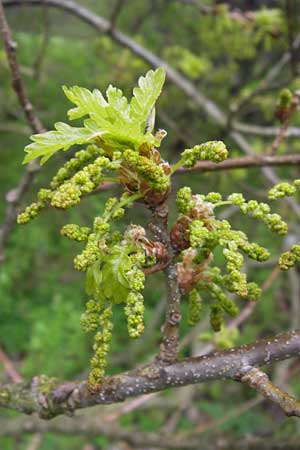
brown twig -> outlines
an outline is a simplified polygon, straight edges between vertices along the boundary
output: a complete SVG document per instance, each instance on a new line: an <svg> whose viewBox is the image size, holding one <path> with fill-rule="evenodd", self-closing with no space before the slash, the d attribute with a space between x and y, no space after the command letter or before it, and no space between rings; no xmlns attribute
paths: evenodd
<svg viewBox="0 0 300 450"><path fill-rule="evenodd" d="M276 110L276 115L280 118L282 123L278 134L267 151L266 152L267 155L274 155L279 147L286 137L287 130L292 117L296 109L299 109L299 97L298 93L294 93L291 101L289 106L283 109L279 107L277 111Z"/></svg>
<svg viewBox="0 0 300 450"><path fill-rule="evenodd" d="M194 7L200 14L205 15L211 15L216 16L220 14L224 14L224 10L223 5L218 5L216 4L211 6L201 4L195 0L176 0L181 3L189 5ZM246 11L242 11L240 8L236 8L226 10L226 15L232 20L240 22L244 24L248 22L254 21L255 17L255 11L250 10Z"/></svg>
<svg viewBox="0 0 300 450"><path fill-rule="evenodd" d="M167 295L166 316L165 321L162 327L162 331L163 335L159 353L156 358L157 362L165 364L176 362L179 345L179 324L181 319L180 308L180 301L181 295L179 289L176 266L174 261L175 253L171 244L168 228L168 208L166 203L163 204L155 208L153 212L153 220L151 224L151 230L153 231L155 238L167 248L170 260L170 262L164 270L167 282Z"/></svg>
<svg viewBox="0 0 300 450"><path fill-rule="evenodd" d="M218 427L235 418L239 417L246 412L262 403L264 399L260 397L257 397L245 402L240 406L229 412L219 419L210 421L208 423L197 426L189 433L190 437L197 436L212 430ZM183 435L184 436L188 435L186 431Z"/></svg>
<svg viewBox="0 0 300 450"><path fill-rule="evenodd" d="M10 67L12 78L12 86L16 94L20 104L24 112L28 122L32 129L36 133L41 133L44 129L40 121L34 112L33 106L30 102L21 78L20 71L16 57L16 51L17 45L12 36L5 14L3 6L2 1L0 1L0 33L3 40L8 62Z"/></svg>
<svg viewBox="0 0 300 450"><path fill-rule="evenodd" d="M300 402L278 387L273 384L270 380L266 373L256 368L250 368L246 373L246 374L241 377L241 381L249 386L254 389L261 394L266 398L279 405L287 416L295 416L300 417Z"/></svg>
<svg viewBox="0 0 300 450"><path fill-rule="evenodd" d="M293 329L296 327L300 326L300 282L299 275L296 268L292 267L288 272L289 287L290 295L290 328Z"/></svg>
<svg viewBox="0 0 300 450"><path fill-rule="evenodd" d="M253 149L241 133L234 131L230 131L230 135L238 144L244 153L249 156L254 156L254 152ZM266 180L272 185L277 184L281 182L280 178L277 175L270 167L266 167L262 166L261 170ZM289 203L297 217L300 218L300 205L296 202L294 198L288 197L285 200Z"/></svg>
<svg viewBox="0 0 300 450"><path fill-rule="evenodd" d="M298 30L297 31L299 21L299 17L300 11L299 2L294 0L285 0L285 6L287 25L287 30L289 46L290 62L291 73L294 78L299 74L299 69L298 65L299 61L299 57L298 53L294 47L293 42L294 44L294 36Z"/></svg>
<svg viewBox="0 0 300 450"><path fill-rule="evenodd" d="M114 30L118 19L127 0L116 0L116 3L113 9L110 20L111 28L112 32Z"/></svg>
<svg viewBox="0 0 300 450"><path fill-rule="evenodd" d="M11 379L11 380L16 383L24 381L23 380L22 376L16 371L13 364L5 352L0 348L0 361L2 362L4 369L7 374Z"/></svg>
<svg viewBox="0 0 300 450"><path fill-rule="evenodd" d="M170 261L166 261L168 262L162 262L152 265L154 266L144 268L143 271L145 275L148 275L159 272L160 271L165 270L168 265L169 265Z"/></svg>
<svg viewBox="0 0 300 450"><path fill-rule="evenodd" d="M207 161L201 161L197 163L194 167L190 168L180 168L174 173L181 173L194 171L205 172L231 170L246 168L289 165L300 165L300 154L292 154L290 155L275 156L263 155L258 155L248 156L236 158L230 158L220 163L214 163Z"/></svg>
<svg viewBox="0 0 300 450"><path fill-rule="evenodd" d="M27 444L26 450L38 450L43 440L43 434L41 433L38 433L34 434L31 440L28 445Z"/></svg>
<svg viewBox="0 0 300 450"><path fill-rule="evenodd" d="M199 436L191 436L190 431L188 436L174 435L162 436L157 433L142 432L136 429L131 430L111 424L107 425L98 420L88 417L58 418L47 422L39 420L38 417L32 417L23 417L6 419L2 419L0 423L0 437L4 436L16 438L21 437L25 434L30 434L35 432L42 433L52 433L64 435L89 437L89 439L102 435L106 437L111 444L120 441L125 442L130 445L130 448L143 449L147 448L154 450L158 449L169 450L199 450ZM208 450L231 450L236 447L240 450L299 450L299 438L297 434L284 439L260 437L247 434L238 441L235 436L234 441L228 439L223 435L221 439L215 439L210 436L209 440L201 441L201 448ZM251 400L245 403L242 413L246 407L250 408L254 402Z"/></svg>
<svg viewBox="0 0 300 450"><path fill-rule="evenodd" d="M117 420L122 416L131 412L141 407L144 403L148 402L154 397L158 394L156 393L151 393L153 394L144 395L140 397L136 398L125 404L120 408L116 411L104 417L104 422L113 422Z"/></svg>
<svg viewBox="0 0 300 450"><path fill-rule="evenodd" d="M6 208L5 218L0 230L0 265L4 258L4 251L5 245L15 225L18 207L22 199L28 190L33 181L35 173L37 172L38 168L35 162L31 162L33 163L28 164L27 168L17 187L7 193L6 198L8 205L7 210Z"/></svg>
<svg viewBox="0 0 300 450"><path fill-rule="evenodd" d="M258 84L256 88L247 96L243 98L235 104L230 107L231 113L235 116L242 111L245 106L255 97L260 94L270 89L277 89L282 86L282 80L276 84L272 83L276 78L284 67L288 64L291 59L291 52L287 50L282 56L271 68L266 75ZM297 52L299 48L300 44L300 33L295 39L292 45L293 52ZM258 129L253 129L254 134L258 131L259 133L268 131L265 128L269 129L273 127L262 127L260 130L260 126ZM248 129L251 133L252 126L250 124ZM286 86L289 80L286 80L284 84ZM244 127L249 125L243 124ZM293 127L288 130L292 131ZM242 129L239 130L242 131Z"/></svg>
<svg viewBox="0 0 300 450"><path fill-rule="evenodd" d="M50 36L50 25L49 12L47 8L43 8L43 24L44 26L42 40L40 47L37 52L37 54L34 61L32 67L33 65L34 76L36 80L39 80L41 76L41 71L44 59L47 52L47 49L49 45L51 37Z"/></svg>
<svg viewBox="0 0 300 450"><path fill-rule="evenodd" d="M3 39L6 52L7 58L11 72L12 84L14 90L17 96L19 103L23 110L26 118L33 132L40 133L44 131L44 129L41 123L35 114L33 107L28 97L20 75L20 71L16 57L16 44L13 39L5 14L2 1L0 0L0 33ZM38 169L36 161L32 161L28 166L17 187L8 193L6 198L8 203L4 221L0 230L0 264L4 257L4 247L9 236L14 226L17 213L17 208L26 192L33 181L35 173Z"/></svg>

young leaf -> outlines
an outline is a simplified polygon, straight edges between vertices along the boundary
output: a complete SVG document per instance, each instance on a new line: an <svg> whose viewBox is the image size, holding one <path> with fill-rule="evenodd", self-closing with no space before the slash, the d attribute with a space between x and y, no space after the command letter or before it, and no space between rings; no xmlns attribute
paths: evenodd
<svg viewBox="0 0 300 450"><path fill-rule="evenodd" d="M110 299L115 303L121 303L125 301L129 292L129 284L127 279L125 275L126 270L130 270L132 265L131 261L128 255L128 248L116 245L110 255L106 257L102 269L103 276L102 283L103 283L102 288L105 296Z"/></svg>
<svg viewBox="0 0 300 450"><path fill-rule="evenodd" d="M87 115L90 117L84 121L84 128L75 128L61 122L54 125L56 130L31 136L33 142L25 148L26 155L23 162L26 163L37 157L42 156L41 164L45 163L54 153L62 149L67 151L72 145L87 143L96 136L101 136L106 146L121 150L131 148L136 150L144 143L156 146L160 144L151 133L154 123L154 116L155 112L154 105L161 91L165 77L164 69L160 68L155 71L150 70L144 77L140 77L137 88L133 90L133 97L129 105L121 90L110 85L106 92L108 102L97 88L92 92L87 89L76 86L69 88L63 87L64 92L68 99L75 104L77 108L72 108L68 113L70 119L76 119Z"/></svg>
<svg viewBox="0 0 300 450"><path fill-rule="evenodd" d="M92 266L88 267L86 274L86 291L88 295L96 295L102 280L102 273L100 269L100 263L99 261L95 262Z"/></svg>
<svg viewBox="0 0 300 450"><path fill-rule="evenodd" d="M111 85L110 84L106 92L107 99L109 104L109 108L107 108L113 112L112 116L117 116L127 122L130 120L130 107L128 104L127 98L123 96L123 94L121 90L116 88Z"/></svg>
<svg viewBox="0 0 300 450"><path fill-rule="evenodd" d="M133 97L130 105L131 109L130 113L132 118L140 123L140 130L144 132L148 118L157 99L161 92L165 79L165 72L163 68L160 68L154 71L152 70L148 71L145 77L140 77L138 83L139 87L134 88L133 93Z"/></svg>
<svg viewBox="0 0 300 450"><path fill-rule="evenodd" d="M32 143L25 147L25 151L27 154L24 159L23 163L27 163L32 160L42 155L41 164L43 164L56 152L62 149L66 151L73 145L86 143L97 136L101 136L103 134L93 126L93 121L85 121L85 128L76 128L62 122L55 123L55 127L56 131L49 131L44 133L31 136Z"/></svg>
<svg viewBox="0 0 300 450"><path fill-rule="evenodd" d="M94 118L105 119L106 115L105 107L107 107L107 103L100 91L94 88L93 93L87 89L78 86L74 86L70 88L63 86L63 90L67 98L78 107L68 110L68 116L70 120L76 119L84 116L89 115Z"/></svg>

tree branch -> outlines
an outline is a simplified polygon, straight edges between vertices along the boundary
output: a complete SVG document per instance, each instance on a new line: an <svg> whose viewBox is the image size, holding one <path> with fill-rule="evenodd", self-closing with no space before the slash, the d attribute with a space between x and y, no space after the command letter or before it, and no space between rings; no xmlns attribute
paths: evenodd
<svg viewBox="0 0 300 450"><path fill-rule="evenodd" d="M0 348L0 361L3 365L4 369L7 374L11 379L14 382L20 382L23 380L21 376L17 371L14 366L12 362L4 351Z"/></svg>
<svg viewBox="0 0 300 450"><path fill-rule="evenodd" d="M164 365L159 363L168 361L169 356L160 358L155 363L133 371L106 378L96 394L90 394L86 382L61 384L42 376L36 377L29 383L20 383L2 386L0 390L0 405L29 414L36 412L43 418L52 418L59 414L70 413L74 410L100 404L106 404L122 401L130 397L159 391L172 387L177 387L217 379L227 379L240 380L245 374L245 367L252 367L300 355L300 330L276 337L272 340L262 341L246 346L239 347L226 352L220 352L207 356L187 359L181 362ZM3 3L8 6L23 5L46 5L61 8L81 18L99 31L110 34L113 40L131 51L155 67L161 66L165 68L168 78L184 92L222 128L227 128L227 119L225 114L216 104L201 93L189 80L173 69L165 62L117 30L111 30L111 23L69 0L7 0ZM160 355L172 355L171 362L177 352L179 316L173 325L174 313L179 313L178 286L171 263L166 270L170 280L166 322L164 328L164 337ZM31 126L37 127L37 123L32 121L32 109L20 94L19 85L14 82L14 87ZM2 22L1 32L9 44L8 57L14 56L15 47L11 45L12 41L7 34L7 24L1 2L0 2ZM242 135L235 130L236 124L233 123L233 130L229 135L249 154L252 150ZM28 184L24 182L20 189L13 196L15 206L24 190ZM167 232L166 223L166 217L161 216L158 221L162 220L161 237ZM270 179L276 176L268 171ZM292 408L289 412L296 412Z"/></svg>
<svg viewBox="0 0 300 450"><path fill-rule="evenodd" d="M28 123L35 134L45 131L41 123L35 114L33 107L28 97L22 81L18 64L16 57L16 48L17 46L13 39L5 14L2 1L0 0L0 35L2 36L9 66L11 71L12 83L13 88L17 96L20 105L23 110ZM6 212L4 222L0 230L0 263L4 260L4 246L14 226L17 214L17 209L19 204L33 181L35 172L39 169L35 161L32 161L27 167L24 174L16 188L9 192L6 198L8 202L8 206Z"/></svg>
<svg viewBox="0 0 300 450"><path fill-rule="evenodd" d="M249 386L254 389L268 399L280 406L287 416L295 416L300 417L300 402L298 401L287 393L279 388L270 381L266 373L256 368L251 368L246 374L241 377L241 381Z"/></svg>
<svg viewBox="0 0 300 450"><path fill-rule="evenodd" d="M1 420L0 425L0 436L4 436L17 438L34 432L43 433L51 433L75 436L85 436L89 438L96 437L103 435L109 439L110 443L123 441L135 448L150 448L154 450L159 448L171 450L199 450L199 436L189 436L175 435L160 436L156 433L141 432L137 430L128 430L122 427L113 426L104 426L99 420L97 421L90 418L86 419L82 417L74 418L60 418L47 422L43 422L36 418L23 418ZM201 438L201 448L208 450L230 450L233 448L237 448L241 450L280 450L284 449L293 450L299 450L299 439L297 435L284 440L273 437L268 437L268 439L252 435L243 436L242 439L233 441L222 435L222 439L212 439L211 436L208 440Z"/></svg>
<svg viewBox="0 0 300 450"><path fill-rule="evenodd" d="M174 173L182 173L194 171L205 172L231 170L243 168L260 167L270 166L293 165L300 165L300 154L291 154L289 155L274 156L266 155L258 155L248 156L236 158L230 158L220 163L214 163L207 161L201 161L197 163L194 167L190 168L180 168Z"/></svg>
<svg viewBox="0 0 300 450"><path fill-rule="evenodd" d="M75 436L97 437L104 435L112 442L124 441L130 445L137 448L150 448L154 450L158 448L174 450L199 450L199 434L206 431L203 425L203 431L199 428L198 436L191 436L190 431L184 434L163 436L156 433L145 432L141 432L137 430L128 430L123 427L107 425L102 423L98 416L94 418L90 417L79 416L71 419L66 417L55 419L49 422L42 421L35 417L25 417L10 419L2 419L0 422L0 436L14 437L15 438L21 437L25 434L30 434L35 432L42 433L51 433ZM208 450L230 450L233 448L237 448L241 450L280 450L284 449L293 450L299 450L299 439L297 435L284 440L279 441L273 437L268 438L249 435L245 436L240 440L230 441L223 434L221 439L212 439L210 436L209 441L201 439L201 448ZM256 399L247 402L241 412L242 414L245 408L253 407L259 401ZM220 426L225 420L219 419ZM228 415L229 416L224 418L228 420L232 417ZM219 425L216 420L213 425ZM207 426L209 432L211 427Z"/></svg>
<svg viewBox="0 0 300 450"><path fill-rule="evenodd" d="M231 131L230 135L245 153L249 156L253 156L253 149L245 139L242 134L236 131ZM281 182L280 178L277 175L270 167L262 167L262 172L265 177L269 182L271 184L277 184ZM286 200L290 205L299 219L300 217L300 207L293 197L287 197Z"/></svg>
<svg viewBox="0 0 300 450"><path fill-rule="evenodd" d="M0 436L8 436L17 438L29 433L52 433L64 435L94 437L105 436L112 442L124 441L131 446L139 448L144 447L180 450L193 449L197 449L197 439L182 439L175 437L173 438L169 436L165 437L160 436L156 433L147 433L136 430L127 430L120 426L104 423L98 416L94 417L86 417L82 416L72 418L72 419L65 417L61 418L57 418L49 422L42 421L35 417L23 417L15 419L3 420L0 421Z"/></svg>
<svg viewBox="0 0 300 450"><path fill-rule="evenodd" d="M17 187L7 193L6 198L8 205L6 210L5 217L4 221L0 229L0 265L4 258L4 251L5 245L9 237L11 232L15 225L16 221L18 207L22 200L32 183L34 179L35 174L39 169L35 161L32 161L27 167Z"/></svg>
<svg viewBox="0 0 300 450"><path fill-rule="evenodd" d="M294 78L299 74L298 62L299 64L299 58L298 53L294 47L293 42L294 44L294 34L296 33L298 26L298 17L300 12L299 5L299 1L289 0L285 0L285 7L287 26L288 39L289 43L290 63L291 73Z"/></svg>
<svg viewBox="0 0 300 450"><path fill-rule="evenodd" d="M21 383L4 385L0 389L0 406L16 410L28 414L36 412L41 418L49 419L61 414L71 413L75 410L99 404L109 404L123 401L128 398L144 394L160 391L169 388L204 382L209 380L230 379L239 381L249 367L260 366L273 362L300 356L300 330L284 334L279 335L272 339L261 340L251 344L230 349L230 350L200 357L191 358L169 365L153 364L136 369L132 371L109 377L105 377L102 384L97 393L91 393L88 389L87 382L70 382L61 384L56 380L42 376L33 378L30 383Z"/></svg>
<svg viewBox="0 0 300 450"><path fill-rule="evenodd" d="M118 19L127 0L116 0L116 4L115 4L111 15L110 22L111 26L111 30L113 31L116 25Z"/></svg>
<svg viewBox="0 0 300 450"><path fill-rule="evenodd" d="M274 64L272 66L265 77L261 80L253 91L245 97L230 107L231 114L235 116L256 96L267 90L272 89L276 89L285 85L282 85L282 80L276 84L272 83L290 60L291 56L290 51L285 52L281 58ZM300 35L298 35L293 43L293 51L297 51L299 47L300 43ZM269 132L273 131L271 127L263 127L263 130L258 130L259 127L254 126L257 130L253 129L253 134L256 134L257 131L262 132ZM288 132L293 132L294 127L290 127ZM248 124L242 124L240 125L248 127ZM298 128L294 130L298 133ZM249 127L253 127L250 124ZM244 131L241 128L240 131ZM284 83L287 85L287 82Z"/></svg>
<svg viewBox="0 0 300 450"><path fill-rule="evenodd" d="M171 244L168 228L168 208L166 202L153 210L153 221L150 225L156 239L164 244L168 251L170 262L164 270L167 282L167 294L166 315L165 322L162 327L163 339L160 347L160 351L156 358L156 362L164 364L168 364L176 362L179 345L179 326L181 318L180 309L180 302L181 294L180 294L176 267L177 265L174 261L175 253Z"/></svg>
<svg viewBox="0 0 300 450"><path fill-rule="evenodd" d="M233 129L242 133L257 136L272 137L277 136L280 132L280 127L268 126L263 126L250 124L246 124L241 122L233 121L232 126ZM300 137L300 128L295 127L291 126L286 129L285 134L286 137Z"/></svg>
<svg viewBox="0 0 300 450"><path fill-rule="evenodd" d="M21 78L20 71L16 57L16 51L17 45L12 36L8 23L6 19L2 1L0 1L0 33L2 37L11 73L12 79L12 86L17 96L19 102L25 114L27 120L30 126L35 133L40 133L44 130L42 125L37 116L35 115L33 107L27 95L26 90L24 86Z"/></svg>

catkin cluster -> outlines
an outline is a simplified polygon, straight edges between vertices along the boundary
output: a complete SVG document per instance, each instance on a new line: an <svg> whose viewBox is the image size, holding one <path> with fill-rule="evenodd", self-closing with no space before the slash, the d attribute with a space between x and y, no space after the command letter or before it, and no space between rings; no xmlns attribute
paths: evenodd
<svg viewBox="0 0 300 450"><path fill-rule="evenodd" d="M172 168L162 158L158 148L166 134L163 129L154 134L155 104L160 94L165 78L164 70L160 68L141 77L131 99L125 99L121 90L109 85L105 97L97 89L93 91L76 86L70 88L64 87L64 93L75 106L68 112L70 120L84 118L82 127L77 128L61 122L55 124L55 130L32 136L32 143L25 148L26 154L25 163L41 156L43 163L59 150L66 150L73 145L86 146L60 168L47 189L41 189L38 194L38 200L30 205L18 217L18 223L23 224L36 217L40 210L48 206L65 210L79 203L84 196L94 191L101 182L108 181L119 182L124 190L120 198L112 197L107 200L102 216L96 216L91 227L68 224L61 229L61 234L73 240L83 243L84 247L74 260L74 268L86 274L86 291L89 298L80 323L85 331L94 333L93 353L89 383L90 389L96 389L105 373L113 326L113 310L117 304L123 304L129 336L137 339L144 331L144 299L142 293L144 286L146 269L156 264L160 271L172 261L176 263L179 288L183 294L189 294L188 323L194 325L200 320L204 304L209 304L212 329L223 332L224 314L235 316L238 310L231 294L255 302L260 296L262 290L254 283L248 281L244 268L244 255L261 263L270 257L268 250L256 243L249 242L247 235L241 231L232 229L229 221L216 218L216 209L222 206L235 205L241 212L261 221L273 232L284 236L289 228L278 214L271 213L269 205L255 200L246 201L241 193L233 193L224 199L219 192L211 192L206 195L193 195L190 187L183 187L178 191L176 201L179 215L170 232L170 241L164 237L158 242L150 241L144 228L138 225L130 225L123 233L113 230L113 221L123 217L126 208L139 201L152 210L165 203L171 189L171 175L180 167L192 168L198 162L205 159L218 164L227 158L228 152L223 141L210 141L184 150L179 161ZM295 180L293 184L281 183L270 190L268 198L273 199L296 194L300 186L300 180ZM294 245L291 250L281 255L279 264L282 269L287 269L300 260L300 245ZM289 91L283 91L278 106L281 119L285 120L292 111L293 97ZM224 271L213 265L215 250L221 251L224 259Z"/></svg>
<svg viewBox="0 0 300 450"><path fill-rule="evenodd" d="M91 298L86 305L86 310L81 318L81 325L85 331L96 332L93 345L94 355L91 361L91 372L88 380L91 388L99 384L104 374L111 340L113 305L123 302L129 336L137 339L144 331L144 301L142 293L145 278L142 267L150 266L156 262L157 257L165 258L164 247L161 243L152 243L146 236L145 231L141 232L142 227L130 227L122 234L111 230L112 222L124 215L126 206L130 206L134 201L142 198L147 203L153 204L162 202L170 188L170 169L160 158L160 154L153 148L143 147L139 150L128 149L123 151L104 150L96 145L89 145L86 149L76 152L75 156L61 167L51 181L49 189L41 189L38 194L38 202L34 203L18 216L18 222L24 224L37 215L40 210L48 205L57 208L66 209L79 203L82 197L91 192L114 171L118 176L125 189L120 199L112 197L107 200L102 216L96 217L91 228L70 223L62 227L61 234L73 240L84 243L84 249L74 258L74 267L78 270L86 273L86 289Z"/></svg>
<svg viewBox="0 0 300 450"><path fill-rule="evenodd" d="M300 187L300 179L295 179L292 183L286 182L282 182L274 186L269 190L268 195L269 199L274 200L289 196L295 196L299 193ZM281 254L278 263L281 270L287 270L292 267L298 262L300 261L300 244L296 244L291 247L291 249Z"/></svg>
<svg viewBox="0 0 300 450"><path fill-rule="evenodd" d="M49 189L41 189L38 193L38 201L33 203L25 209L23 213L19 214L18 219L18 224L24 224L36 217L39 211L49 205L56 208L63 209L67 209L79 203L82 196L92 192L101 182L105 180L105 176L103 172L110 172L118 169L120 165L119 161L115 160L111 160L103 154L103 150L95 145L89 145L86 149L76 152L75 156L66 163L58 171L51 181Z"/></svg>
<svg viewBox="0 0 300 450"><path fill-rule="evenodd" d="M213 162L218 163L226 159L228 155L228 152L225 145L222 141L209 141L199 145L197 145L190 149L186 149L181 156L181 165L185 167L190 168L194 166L198 160L208 160Z"/></svg>
<svg viewBox="0 0 300 450"><path fill-rule="evenodd" d="M270 230L280 235L286 234L287 226L278 214L271 214L269 205L252 200L246 201L241 194L232 194L224 201L220 193L212 192L206 195L192 195L190 187L182 187L177 194L176 203L180 214L171 232L171 238L175 247L181 254L182 262L178 262L178 274L180 286L183 292L189 292L189 306L188 319L190 323L195 323L200 313L202 302L198 296L205 292L210 294L210 298L215 300L210 306L211 324L214 330L218 331L222 328L224 312L234 317L238 312L238 308L225 292L233 293L241 298L255 301L261 296L261 290L254 282L248 282L246 273L243 271L244 255L259 262L266 261L270 255L267 249L256 243L249 242L247 235L239 230L233 230L228 220L220 220L215 217L215 209L224 205L236 205L244 213L263 221ZM214 252L220 246L225 262L226 272L222 275L220 269L211 265Z"/></svg>
<svg viewBox="0 0 300 450"><path fill-rule="evenodd" d="M136 172L144 181L148 183L151 188L159 192L164 192L168 190L170 185L170 176L166 175L162 166L157 164L150 159L132 150L126 150L124 153L124 160L132 166Z"/></svg>
<svg viewBox="0 0 300 450"><path fill-rule="evenodd" d="M144 303L142 293L145 276L141 269L146 263L146 253L128 227L123 236L118 232L111 232L111 222L122 217L125 211L123 206L131 204L135 197L125 193L119 199L112 197L106 203L103 215L95 218L92 229L72 224L65 225L61 231L62 235L74 240L86 243L85 247L81 253L74 258L74 265L77 270L86 272L86 292L93 298L86 303L86 310L81 319L81 325L86 332L96 332L93 345L94 355L91 361L91 370L89 378L89 384L92 389L100 382L105 372L113 327L112 321L113 309L114 304L123 303L130 338L138 338L144 332Z"/></svg>

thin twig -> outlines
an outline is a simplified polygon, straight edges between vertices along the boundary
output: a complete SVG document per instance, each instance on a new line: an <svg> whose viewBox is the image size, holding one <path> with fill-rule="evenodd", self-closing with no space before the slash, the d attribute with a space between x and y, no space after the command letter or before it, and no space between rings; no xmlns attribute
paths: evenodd
<svg viewBox="0 0 300 450"><path fill-rule="evenodd" d="M116 411L106 416L102 419L106 422L113 422L117 420L122 416L131 412L137 409L142 405L147 402L148 402L154 397L158 394L156 393L151 393L153 394L144 395L140 397L136 398L125 404L120 408Z"/></svg>
<svg viewBox="0 0 300 450"><path fill-rule="evenodd" d="M292 117L295 110L299 109L299 97L298 93L294 93L290 104L285 110L282 119L282 124L280 130L278 134L267 151L266 152L267 155L273 155L277 152L278 148L284 140L286 137L287 130ZM282 111L279 112L282 114Z"/></svg>
<svg viewBox="0 0 300 450"><path fill-rule="evenodd" d="M230 135L238 144L244 153L249 156L254 156L254 151L247 141L241 133L234 131L230 131ZM281 182L280 178L277 175L270 167L262 167L261 171L270 184L273 185L277 184ZM295 200L295 199L291 197L286 198L287 204L288 202L299 219L300 217L300 208L299 204Z"/></svg>
<svg viewBox="0 0 300 450"><path fill-rule="evenodd" d="M2 1L0 1L0 33L3 40L8 62L10 67L12 79L12 86L16 94L20 104L24 112L28 122L32 129L36 133L40 133L44 131L44 129L39 119L35 114L33 107L29 99L25 88L21 78L19 66L16 58L16 54L17 44L13 39L11 31L7 22L3 6Z"/></svg>
<svg viewBox="0 0 300 450"><path fill-rule="evenodd" d="M43 436L44 437L42 433L38 433L34 434L31 440L26 448L26 450L38 450L43 440Z"/></svg>
<svg viewBox="0 0 300 450"><path fill-rule="evenodd" d="M245 402L240 406L231 411L227 414L220 418L198 426L193 429L192 432L189 432L190 436L197 436L204 433L212 430L218 427L235 418L239 417L246 412L262 403L264 399L260 397L257 397ZM181 435L185 436L187 435L187 431Z"/></svg>
<svg viewBox="0 0 300 450"><path fill-rule="evenodd" d="M291 306L290 307L290 329L300 326L300 284L299 275L296 268L292 267L288 272L290 299Z"/></svg>
<svg viewBox="0 0 300 450"><path fill-rule="evenodd" d="M292 52L288 51L282 55L282 56L271 68L266 75L258 84L256 88L247 96L242 99L236 104L230 107L231 113L235 116L241 112L242 110L254 97L271 88L276 89L281 86L282 80L276 85L272 84L273 80L274 81L281 71L291 59L291 53ZM300 45L300 33L295 39L292 45L293 52L296 52ZM287 85L288 81L286 81L285 86Z"/></svg>
<svg viewBox="0 0 300 450"><path fill-rule="evenodd" d="M201 441L201 448L199 445L199 436L191 436L192 432L188 432L186 438L179 435L162 436L157 433L143 432L137 429L128 429L114 425L107 425L94 418L80 416L71 418L59 418L46 422L34 417L20 417L16 418L2 419L0 423L0 437L4 436L16 438L35 432L46 433L53 433L65 436L81 436L90 439L94 437L104 436L109 440L110 444L122 441L131 446L124 448L149 449L154 450L158 449L169 450L197 450L201 449L210 450L231 450L234 448L241 450L299 450L299 438L297 434L279 440L269 437L269 438L250 435L243 435L241 439L227 439L224 434L221 439L216 439L210 435L209 440ZM251 407L251 400L244 405L243 412L246 407Z"/></svg>
<svg viewBox="0 0 300 450"><path fill-rule="evenodd" d="M254 155L242 157L234 158L230 158L217 164L209 161L201 161L197 163L194 167L190 168L186 168L182 167L178 169L175 173L181 173L197 171L202 172L207 172L228 170L232 170L244 168L266 167L271 166L300 165L300 154L291 154L289 155L272 156L266 155Z"/></svg>
<svg viewBox="0 0 300 450"><path fill-rule="evenodd" d="M279 405L287 416L293 416L300 417L300 402L278 387L273 384L270 380L266 373L259 369L255 368L251 368L246 374L241 377L241 381L249 386L254 389L261 394L266 398Z"/></svg>
<svg viewBox="0 0 300 450"><path fill-rule="evenodd" d="M0 348L0 361L2 362L4 369L7 374L11 379L15 383L23 381L23 379L22 377L17 371L14 367L13 363L12 362L4 351Z"/></svg>
<svg viewBox="0 0 300 450"><path fill-rule="evenodd" d="M289 44L290 62L291 73L294 78L299 74L299 66L298 68L299 58L298 53L294 47L293 42L294 44L294 36L298 28L300 9L298 0L285 0L285 6L287 26L287 31Z"/></svg>
<svg viewBox="0 0 300 450"><path fill-rule="evenodd" d="M118 19L127 0L116 0L116 3L113 9L110 20L111 28L112 32L114 30Z"/></svg>
<svg viewBox="0 0 300 450"><path fill-rule="evenodd" d="M13 39L11 31L7 22L3 6L2 1L0 0L0 33L3 39L6 52L7 58L11 72L12 84L14 90L17 96L19 103L32 130L36 133L40 133L44 131L44 129L39 119L35 114L33 107L28 97L20 75L20 71L16 57L16 44ZM35 172L39 169L38 168L36 161L32 161L27 167L24 174L17 187L7 194L7 198L8 206L5 214L5 218L0 231L0 264L4 257L4 248L10 234L15 224L18 206L33 181Z"/></svg>
<svg viewBox="0 0 300 450"><path fill-rule="evenodd" d="M49 12L47 8L43 8L43 24L44 26L42 40L40 47L37 52L37 54L35 60L33 64L34 76L36 80L39 80L41 76L41 71L46 52L50 42L50 27Z"/></svg>

